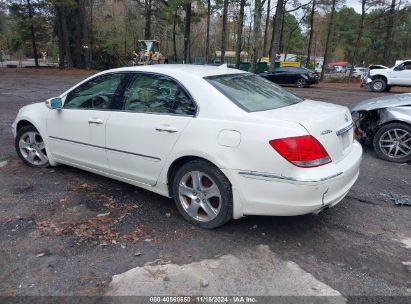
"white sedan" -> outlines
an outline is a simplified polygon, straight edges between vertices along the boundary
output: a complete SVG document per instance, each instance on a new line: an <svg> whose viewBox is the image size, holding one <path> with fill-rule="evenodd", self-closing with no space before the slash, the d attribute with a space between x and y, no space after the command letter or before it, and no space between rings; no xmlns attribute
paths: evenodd
<svg viewBox="0 0 411 304"><path fill-rule="evenodd" d="M204 228L214 228L224 224L232 218L236 219L246 215L265 215L290 216L321 212L341 201L356 181L362 156L362 146L353 139L353 124L349 109L342 106L299 98L280 87L253 74L223 67L184 65L154 65L115 69L102 72L88 78L62 94L45 102L25 106L19 112L12 126L17 153L26 164L35 167L43 167L65 164L138 186L174 199L180 212L189 222Z"/></svg>

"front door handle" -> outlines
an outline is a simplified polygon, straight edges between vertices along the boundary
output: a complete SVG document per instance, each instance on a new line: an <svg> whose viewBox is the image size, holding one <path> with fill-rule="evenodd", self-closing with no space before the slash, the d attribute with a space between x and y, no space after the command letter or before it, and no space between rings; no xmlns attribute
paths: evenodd
<svg viewBox="0 0 411 304"><path fill-rule="evenodd" d="M102 119L98 118L90 118L88 121L89 124L102 124L104 123Z"/></svg>
<svg viewBox="0 0 411 304"><path fill-rule="evenodd" d="M173 133L178 132L178 131L179 130L174 127L167 125L162 125L164 126L160 126L156 128L156 131L163 132Z"/></svg>

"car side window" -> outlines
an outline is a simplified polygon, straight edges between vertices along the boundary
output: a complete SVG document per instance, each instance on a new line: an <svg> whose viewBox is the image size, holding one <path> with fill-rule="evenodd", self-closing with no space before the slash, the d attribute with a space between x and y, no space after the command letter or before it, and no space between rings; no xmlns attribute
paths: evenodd
<svg viewBox="0 0 411 304"><path fill-rule="evenodd" d="M124 110L133 112L146 113L160 113L186 115L194 116L196 108L192 100L181 86L173 80L165 76L150 74L136 74L132 79L125 93Z"/></svg>
<svg viewBox="0 0 411 304"><path fill-rule="evenodd" d="M122 109L122 94L123 92L122 88L128 76L124 73L114 73L112 74L105 74L94 78L84 83L70 92L65 99L64 108L71 109Z"/></svg>
<svg viewBox="0 0 411 304"><path fill-rule="evenodd" d="M405 62L404 65L404 69L407 70L411 70L411 62Z"/></svg>

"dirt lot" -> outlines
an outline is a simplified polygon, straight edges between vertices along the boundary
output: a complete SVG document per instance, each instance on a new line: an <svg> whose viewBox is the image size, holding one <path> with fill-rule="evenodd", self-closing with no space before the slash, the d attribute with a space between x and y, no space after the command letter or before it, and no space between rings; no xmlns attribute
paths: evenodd
<svg viewBox="0 0 411 304"><path fill-rule="evenodd" d="M346 198L334 208L319 216L312 215L288 218L251 216L232 222L217 230L208 231L195 228L186 223L176 210L173 201L132 186L65 166L43 169L35 169L25 166L16 156L10 126L21 106L55 96L87 76L89 72L73 71L61 73L57 71L11 70L0 69L0 295L102 295L107 291L113 275L150 263L154 265L174 264L183 265L227 255L239 256L245 252L253 252L258 246L265 245L280 261L290 261L315 280L346 296L411 296L411 207L395 206L390 199L391 194L411 198L411 164L394 164L377 159L373 152L366 147L359 179ZM351 107L360 101L380 95L360 89L358 84L322 84L304 89L287 87L300 96L337 103ZM407 92L407 89L393 89L390 94Z"/></svg>

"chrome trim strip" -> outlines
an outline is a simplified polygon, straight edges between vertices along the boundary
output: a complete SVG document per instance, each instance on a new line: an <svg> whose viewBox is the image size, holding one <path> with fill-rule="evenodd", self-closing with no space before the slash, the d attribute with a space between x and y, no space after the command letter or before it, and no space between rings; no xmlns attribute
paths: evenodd
<svg viewBox="0 0 411 304"><path fill-rule="evenodd" d="M336 135L339 136L344 134L354 127L354 123L352 121L351 124L341 129L336 132Z"/></svg>
<svg viewBox="0 0 411 304"><path fill-rule="evenodd" d="M282 176L275 175L267 173L263 173L254 171L240 171L239 174L243 176L252 178L259 177L267 178L277 180L283 180L295 182L310 183L314 183L326 181L334 178L339 176L343 174L343 172L339 172L337 173L323 178L310 180L298 179L292 177Z"/></svg>
<svg viewBox="0 0 411 304"><path fill-rule="evenodd" d="M129 154L131 155L138 156L151 159L158 161L161 161L161 159L157 157L147 155L131 152L121 150L105 147L100 146L96 145L90 144L85 143L72 140L61 138L53 136L49 136L49 138L59 140L73 143L82 145L89 146L97 148L104 149L111 151Z"/></svg>

